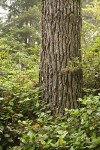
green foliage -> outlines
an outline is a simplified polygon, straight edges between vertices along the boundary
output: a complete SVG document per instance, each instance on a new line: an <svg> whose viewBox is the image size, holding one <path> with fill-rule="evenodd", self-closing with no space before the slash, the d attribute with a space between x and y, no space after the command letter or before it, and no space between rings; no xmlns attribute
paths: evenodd
<svg viewBox="0 0 100 150"><path fill-rule="evenodd" d="M38 83L39 61L39 53L40 45L39 47L40 37L40 23L39 25L40 17L40 13L38 5L38 1L28 1L28 2L24 0L20 1L20 0L11 1L11 5L9 2L8 4L6 0L5 1L1 1L4 8L8 8L9 11L7 20L4 23L0 23L0 38L1 36L0 43L0 149L6 149L14 146L19 145L20 141L19 142L20 137L24 131L25 129L25 122L34 122L34 121L36 117L36 113L40 106L38 99L39 90ZM30 44L26 45L25 40L28 39L30 43ZM23 122L23 125L19 123L19 122ZM28 7L26 11L26 6Z"/></svg>
<svg viewBox="0 0 100 150"><path fill-rule="evenodd" d="M39 89L38 86L38 77L39 49L39 45L34 45L33 47L25 48L25 46L24 45L20 43L11 36L6 36L8 37L2 38L0 40L0 144L1 148L6 149L15 145L19 145L20 142L19 139L22 134L24 127L21 125L17 123L24 120L30 122L31 120L35 121L36 113L40 106L38 100Z"/></svg>
<svg viewBox="0 0 100 150"><path fill-rule="evenodd" d="M92 93L94 90L94 94L98 94L96 93L100 92L100 24L100 12L99 14L100 6L100 2L96 0L93 0L92 2L87 5L83 9L83 24L82 41L82 46L83 66L84 86L85 91L87 91L86 89L90 89L88 91L91 91L92 89Z"/></svg>
<svg viewBox="0 0 100 150"><path fill-rule="evenodd" d="M84 88L91 89L93 89L95 94L96 91L96 93L100 92L100 51L96 52L92 51L86 51L88 52L84 52L83 57L83 67L84 75L83 73L84 77Z"/></svg>
<svg viewBox="0 0 100 150"><path fill-rule="evenodd" d="M85 97L84 99L80 99L81 103L83 107L81 109L69 110L65 109L65 114L62 116L57 116L55 117L51 116L50 111L45 112L44 114L43 110L38 116L37 123L39 124L32 125L32 123L29 127L29 123L27 128L28 130L28 132L24 133L21 138L21 148L24 149L24 148L28 150L28 149L32 150L31 149L35 150L36 149L46 149L50 150L57 149L79 150L99 150L100 143L99 132L99 111L100 113L99 102L100 96L94 96L96 97L91 96L89 97Z"/></svg>
<svg viewBox="0 0 100 150"><path fill-rule="evenodd" d="M39 93L41 92L41 88L38 85L39 63L40 35L40 4L38 0L16 0L12 1L11 5L7 5L7 0L1 0L0 5L2 4L4 8L8 7L9 11L8 17L6 22L2 23L0 21L0 89L0 150L40 150L44 149L51 150L59 149L78 150L99 150L100 145L99 130L99 110L100 112L99 103L100 96L91 96L80 99L82 105L82 109L69 110L65 109L65 114L60 116L54 116L49 109L49 106L41 104L39 97ZM100 2L96 0L85 0L85 6L83 10L83 21L82 44L82 54L83 60L82 64L83 68L84 84L84 89L88 94L92 89L92 94L97 95L98 91L100 94L100 25L99 27L100 20ZM72 62L69 62L69 66L73 71L81 67L78 58L74 58ZM26 43L25 42L27 38L30 42ZM62 71L66 71L67 67Z"/></svg>
<svg viewBox="0 0 100 150"><path fill-rule="evenodd" d="M8 148L10 146L19 145L19 139L22 133L24 128L17 123L21 120L23 120L27 121L29 117L31 122L32 119L34 122L36 115L36 113L40 106L38 102L38 93L39 89L35 87L37 83L37 80L36 82L34 81L36 80L28 82L31 78L28 71L28 75L27 76L27 71L25 75L22 79L22 77L18 78L13 74L14 76L13 83L12 80L12 75L7 75L7 77L2 78L2 80L0 84L0 130L1 128L0 135L0 140L2 144L0 145L4 148ZM23 76L22 72L19 76ZM15 72L16 74L18 73L16 72Z"/></svg>
<svg viewBox="0 0 100 150"><path fill-rule="evenodd" d="M39 1L29 1L21 0L23 1L17 0L12 1L7 3L6 1L7 6L6 6L9 11L7 17L7 19L4 24L2 28L1 36L3 36L8 35L8 34L13 36L14 38L15 39L21 43L23 43L28 47L29 47L36 43L40 44L40 15L41 17L40 9L40 5Z"/></svg>

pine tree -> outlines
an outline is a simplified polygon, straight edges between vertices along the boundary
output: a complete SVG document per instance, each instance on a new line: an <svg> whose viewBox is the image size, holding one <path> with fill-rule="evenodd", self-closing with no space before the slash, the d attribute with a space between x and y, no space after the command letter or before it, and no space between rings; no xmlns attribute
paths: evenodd
<svg viewBox="0 0 100 150"><path fill-rule="evenodd" d="M25 0L13 0L15 1L11 1L11 3L5 3L8 5L5 7L9 10L8 14L8 18L5 26L3 30L5 33L6 34L12 34L15 38L17 40L22 43L23 43L28 47L34 44L36 43L34 42L40 43L40 17L41 15L39 5L39 1Z"/></svg>

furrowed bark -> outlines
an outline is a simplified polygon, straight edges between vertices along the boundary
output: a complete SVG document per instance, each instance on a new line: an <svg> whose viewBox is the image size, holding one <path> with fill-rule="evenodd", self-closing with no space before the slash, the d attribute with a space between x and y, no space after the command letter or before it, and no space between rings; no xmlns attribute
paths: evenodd
<svg viewBox="0 0 100 150"><path fill-rule="evenodd" d="M71 109L72 108L78 108L80 104L77 100L81 96L82 92L81 93L82 85L82 79L81 58L81 26L82 22L81 13L81 0L43 0L42 3L42 47L40 65L40 83L43 87L44 88L44 92L42 94L42 100L50 104L50 107L53 112L59 114L59 113L63 113L65 108Z"/></svg>

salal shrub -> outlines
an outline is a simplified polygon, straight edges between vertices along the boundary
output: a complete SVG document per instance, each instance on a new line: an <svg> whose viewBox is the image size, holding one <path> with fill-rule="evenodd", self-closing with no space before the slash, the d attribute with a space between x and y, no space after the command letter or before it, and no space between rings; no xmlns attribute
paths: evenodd
<svg viewBox="0 0 100 150"><path fill-rule="evenodd" d="M38 117L37 122L31 124L27 124L27 132L23 133L21 138L20 139L20 146L19 148L27 150L46 150L44 149L51 150L64 150L62 149L69 150L99 150L100 146L100 139L99 135L100 135L99 129L100 107L99 108L100 102L99 104L100 95L98 96L92 96L86 97L83 99L78 99L81 101L82 107L79 109L70 109L72 110L65 109L65 113L64 115L52 117L51 112L49 111L45 111L45 114L42 110L38 115Z"/></svg>

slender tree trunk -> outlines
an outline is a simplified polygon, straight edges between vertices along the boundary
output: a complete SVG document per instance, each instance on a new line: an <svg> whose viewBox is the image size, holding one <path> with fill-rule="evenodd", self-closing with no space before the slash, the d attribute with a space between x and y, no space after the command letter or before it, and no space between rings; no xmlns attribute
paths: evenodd
<svg viewBox="0 0 100 150"><path fill-rule="evenodd" d="M81 38L81 26L82 22L81 15L81 0L42 0L42 47L40 65L40 84L43 86L44 90L42 97L44 101L50 104L51 110L55 113L63 113L65 108L71 109L72 108L78 108L79 104L77 100L81 95L82 83L82 79L81 58L81 52L80 48L81 48L80 44Z"/></svg>

